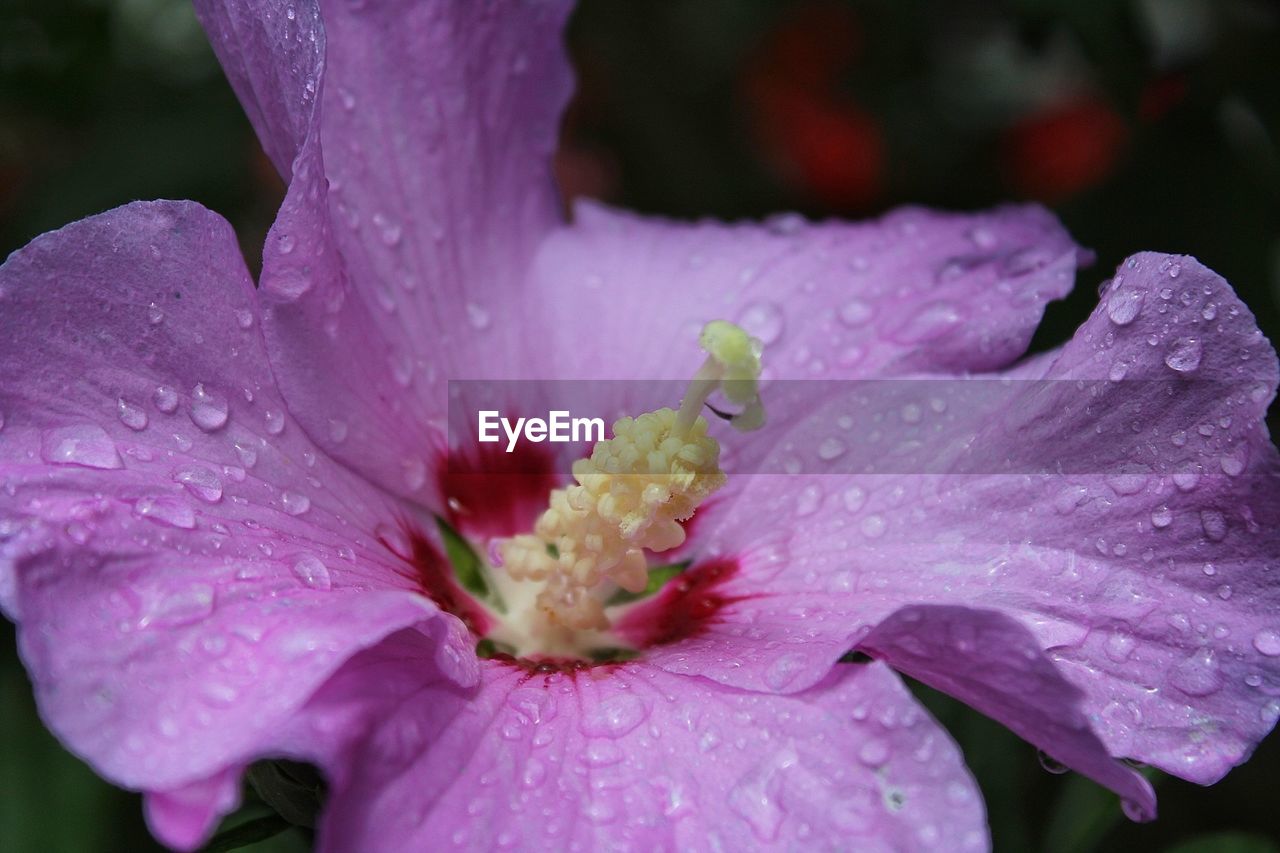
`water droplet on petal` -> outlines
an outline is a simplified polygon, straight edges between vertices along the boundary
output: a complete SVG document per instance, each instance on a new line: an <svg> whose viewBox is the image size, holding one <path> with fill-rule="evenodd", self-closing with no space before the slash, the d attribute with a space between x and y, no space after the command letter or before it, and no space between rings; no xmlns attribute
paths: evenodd
<svg viewBox="0 0 1280 853"><path fill-rule="evenodd" d="M225 425L228 419L228 402L226 398L201 383L193 387L190 415L192 421L201 429L207 432L215 431Z"/></svg>
<svg viewBox="0 0 1280 853"><path fill-rule="evenodd" d="M127 428L137 431L145 430L149 421L147 414L142 408L132 405L122 398L117 399L117 412L120 420Z"/></svg>
<svg viewBox="0 0 1280 853"><path fill-rule="evenodd" d="M937 338L949 332L960 324L963 316L959 308L947 302L934 302L925 306L894 332L892 337L898 342L908 344L923 343Z"/></svg>
<svg viewBox="0 0 1280 853"><path fill-rule="evenodd" d="M201 500L210 503L218 503L223 497L223 484L215 472L207 468L196 465L187 465L179 468L172 475L173 480L185 486L187 490Z"/></svg>
<svg viewBox="0 0 1280 853"><path fill-rule="evenodd" d="M796 515L801 517L810 515L815 512L819 508L821 501L821 492L816 485L809 485L803 489L796 500L795 511Z"/></svg>
<svg viewBox="0 0 1280 853"><path fill-rule="evenodd" d="M759 339L766 346L773 344L781 337L785 323L781 309L776 304L769 302L756 302L746 306L740 315L739 324L748 334Z"/></svg>
<svg viewBox="0 0 1280 853"><path fill-rule="evenodd" d="M1202 346L1197 338L1181 338L1176 340L1165 356L1164 362L1170 369L1183 373L1193 372L1199 367L1202 357Z"/></svg>
<svg viewBox="0 0 1280 853"><path fill-rule="evenodd" d="M324 562L314 556L307 555L297 559L292 568L293 574L307 586L315 589L324 590L330 589L332 584L330 572Z"/></svg>
<svg viewBox="0 0 1280 853"><path fill-rule="evenodd" d="M394 247L400 243L403 235L403 228L384 214L376 213L372 217L372 222L377 229L382 242L389 247Z"/></svg>
<svg viewBox="0 0 1280 853"><path fill-rule="evenodd" d="M104 430L96 425L77 425L46 430L42 435L41 456L47 462L54 464L72 465L100 469L117 469L123 467L116 445Z"/></svg>
<svg viewBox="0 0 1280 853"><path fill-rule="evenodd" d="M163 413L168 414L172 413L177 409L179 400L177 393L173 388L161 385L157 387L153 393L152 398L153 403L157 410Z"/></svg>
<svg viewBox="0 0 1280 853"><path fill-rule="evenodd" d="M819 445L817 452L818 457L825 461L831 461L838 458L847 452L847 445L840 439L833 436L822 441Z"/></svg>
<svg viewBox="0 0 1280 853"><path fill-rule="evenodd" d="M255 320L254 315L249 309L238 309L235 313L237 323L240 328L246 330L252 328Z"/></svg>
<svg viewBox="0 0 1280 853"><path fill-rule="evenodd" d="M346 422L338 419L330 419L328 423L330 439L335 443L342 443L347 437L349 429Z"/></svg>
<svg viewBox="0 0 1280 853"><path fill-rule="evenodd" d="M874 309L865 302L855 299L845 302L839 309L838 315L841 322L852 329L864 324L874 315Z"/></svg>
<svg viewBox="0 0 1280 853"><path fill-rule="evenodd" d="M310 499L306 495L285 491L281 493L281 500L282 506L287 513L294 516L302 515L308 511L311 505Z"/></svg>
<svg viewBox="0 0 1280 853"><path fill-rule="evenodd" d="M1124 326L1133 322L1140 313L1143 301L1143 291L1132 288L1121 288L1113 290L1106 306L1106 311L1109 318L1116 325Z"/></svg>
<svg viewBox="0 0 1280 853"><path fill-rule="evenodd" d="M998 242L995 233L990 229L984 226L976 226L969 231L967 236L977 248L988 250L995 248Z"/></svg>
<svg viewBox="0 0 1280 853"><path fill-rule="evenodd" d="M1166 528L1172 523L1173 515L1171 511L1167 505L1161 505L1152 511L1151 518L1152 525L1157 528Z"/></svg>
<svg viewBox="0 0 1280 853"><path fill-rule="evenodd" d="M184 589L173 591L157 596L146 604L139 622L139 627L157 626L168 627L182 626L204 619L213 612L215 597L215 589L207 583L194 583Z"/></svg>
<svg viewBox="0 0 1280 853"><path fill-rule="evenodd" d="M874 514L864 518L860 525L860 529L864 536L873 539L878 538L886 532L887 525L883 517Z"/></svg>
<svg viewBox="0 0 1280 853"><path fill-rule="evenodd" d="M1252 641L1255 649L1263 655L1271 657L1280 656L1280 632L1272 629L1263 629L1254 636Z"/></svg>
<svg viewBox="0 0 1280 853"><path fill-rule="evenodd" d="M157 306L156 302L151 302L147 309L148 324L155 326L162 323L165 316L163 310Z"/></svg>
<svg viewBox="0 0 1280 853"><path fill-rule="evenodd" d="M1200 512L1202 527L1206 536L1212 541L1220 541L1226 537L1226 523L1225 518L1219 510L1207 509Z"/></svg>
<svg viewBox="0 0 1280 853"><path fill-rule="evenodd" d="M1221 686L1222 680L1212 648L1205 647L1199 650L1172 668L1169 675L1170 684L1190 696L1205 696L1216 692Z"/></svg>
<svg viewBox="0 0 1280 853"><path fill-rule="evenodd" d="M247 443L238 441L233 444L238 457L245 468L251 468L256 464L257 458L257 451Z"/></svg>
<svg viewBox="0 0 1280 853"><path fill-rule="evenodd" d="M851 513L856 513L865 505L867 496L865 490L857 486L853 486L842 492L842 501L847 511Z"/></svg>
<svg viewBox="0 0 1280 853"><path fill-rule="evenodd" d="M134 513L140 517L168 526L184 529L192 529L195 525L195 514L190 505L180 499L164 496L139 498L134 505Z"/></svg>
<svg viewBox="0 0 1280 853"><path fill-rule="evenodd" d="M631 731L647 718L649 712L643 701L637 696L627 693L618 693L607 697L587 709L581 719L580 727L583 733L590 737L603 737L618 738Z"/></svg>
<svg viewBox="0 0 1280 853"><path fill-rule="evenodd" d="M283 413L275 410L268 409L264 411L265 428L270 435L278 435L284 430L285 424L285 419Z"/></svg>

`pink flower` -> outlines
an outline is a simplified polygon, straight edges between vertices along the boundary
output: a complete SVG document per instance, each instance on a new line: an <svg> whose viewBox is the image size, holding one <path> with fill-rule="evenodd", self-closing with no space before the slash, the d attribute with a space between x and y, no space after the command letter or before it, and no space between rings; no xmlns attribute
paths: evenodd
<svg viewBox="0 0 1280 853"><path fill-rule="evenodd" d="M946 691L1001 721L1054 758L1118 792L1138 820L1154 815L1153 791L1122 756L1207 785L1245 758L1280 716L1280 594L1269 572L1280 554L1277 456L1261 420L1277 386L1277 356L1225 282L1192 258L1141 254L1124 264L1078 335L1060 350L1018 363L1046 302L1067 294L1081 253L1048 213L1024 206L965 216L904 209L871 224L816 224L785 215L761 225L674 224L583 204L563 223L548 176L557 118L570 86L559 38L567 3L198 3L206 28L272 159L290 181L255 290L227 223L191 202L134 203L39 238L0 267L0 605L15 622L44 717L64 743L114 783L145 792L150 826L167 845L192 849L235 804L244 767L264 755L315 761L330 782L319 838L322 850L412 850L440 845L665 849L796 847L979 849L988 844L981 798L949 736L912 700L894 669ZM497 477L475 447L446 442L447 379L686 379L697 366L690 329L724 316L764 341L766 377L839 379L916 378L869 397L836 383L817 403L786 382L765 389L770 423L756 434L722 437L742 469L697 515L679 554L691 567L613 626L641 656L602 664L551 658L476 658L475 643L499 618L453 582L432 517L447 517L482 553L490 539L528 532L556 480L552 457L525 457L522 476ZM636 416L651 403L622 393L608 404ZM836 665L853 648L875 662ZM978 373L1019 383L955 381Z"/></svg>

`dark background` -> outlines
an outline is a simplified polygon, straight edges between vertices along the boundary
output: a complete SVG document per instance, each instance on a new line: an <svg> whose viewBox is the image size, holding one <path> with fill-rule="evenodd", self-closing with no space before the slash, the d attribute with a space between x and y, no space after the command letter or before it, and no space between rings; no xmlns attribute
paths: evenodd
<svg viewBox="0 0 1280 853"><path fill-rule="evenodd" d="M1099 254L1069 299L1052 307L1032 346L1040 350L1065 340L1096 303L1096 285L1129 253L1145 249L1191 253L1229 279L1274 341L1280 322L1280 8L1263 0L1006 0L1002 2L883 0L691 0L645 3L587 0L573 20L569 39L581 86L568 114L556 171L565 196L588 195L649 212L678 216L755 217L779 210L857 218L908 202L967 210L1013 199L1040 199L1059 213L1076 239ZM193 198L224 215L236 226L252 268L284 188L263 155L184 0L0 0L0 257L48 229L138 198ZM997 850L1280 851L1280 739L1264 742L1254 759L1208 790L1155 774L1162 817L1142 826L1122 819L1114 796L1076 775L1043 769L1033 748L958 703L917 688L960 743L985 792ZM66 752L40 727L7 624L0 645L0 849L8 851L143 851L155 849L141 822L137 796L112 789ZM305 851L305 833L291 829L252 850ZM268 812L250 793L251 811L237 820Z"/></svg>

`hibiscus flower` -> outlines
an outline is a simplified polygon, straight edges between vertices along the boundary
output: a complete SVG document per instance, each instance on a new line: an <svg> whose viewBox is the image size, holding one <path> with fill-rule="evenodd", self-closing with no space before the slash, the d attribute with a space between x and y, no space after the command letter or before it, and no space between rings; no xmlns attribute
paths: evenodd
<svg viewBox="0 0 1280 853"><path fill-rule="evenodd" d="M582 203L564 222L548 177L557 119L571 85L560 39L567 3L198 2L204 25L269 154L289 183L255 289L227 222L192 202L134 203L39 237L0 267L0 605L14 622L44 719L63 742L114 783L143 792L151 829L171 847L193 849L237 802L244 769L263 756L315 762L329 784L317 842L326 851L459 847L983 849L989 843L980 796L953 742L902 686L902 671L993 716L1053 758L1117 791L1136 820L1154 816L1152 788L1122 757L1208 784L1245 758L1280 716L1280 591L1269 573L1280 551L1277 457L1262 420L1277 385L1277 356L1224 280L1191 258L1140 253L1121 267L1079 333L1059 350L1019 362L1047 301L1065 296L1084 256L1048 212L1027 206L961 216L907 208L866 224L813 223L788 215L758 225L676 224ZM589 491L627 451L670 447L668 478L630 498L615 557L568 561L613 511L576 502L564 450L518 453L517 464L448 425L450 413L512 380L584 380L600 410L632 416L574 472ZM751 433L697 418L698 404L719 387L734 405ZM694 377L684 408L654 391ZM536 385L500 402L526 407L549 387ZM526 629L540 617L558 629L553 643Z"/></svg>

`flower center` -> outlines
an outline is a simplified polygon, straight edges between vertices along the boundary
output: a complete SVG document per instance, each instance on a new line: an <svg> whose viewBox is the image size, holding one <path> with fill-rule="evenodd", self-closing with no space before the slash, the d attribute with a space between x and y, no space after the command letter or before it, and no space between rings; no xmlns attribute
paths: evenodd
<svg viewBox="0 0 1280 853"><path fill-rule="evenodd" d="M719 448L699 410L717 390L741 411L726 418L739 430L761 427L764 415L757 389L761 345L736 325L714 320L703 329L699 341L708 356L692 379L678 412L667 407L613 423L612 438L596 443L589 457L573 463L574 485L551 491L548 508L539 517L532 532L498 541L493 581L505 609L485 641L517 657L539 656L598 659L603 650L624 654L626 646L610 633L615 608L657 591L681 567L669 566L651 570L647 552L660 553L680 546L685 539L684 523L710 494L725 484L725 474L719 469Z"/></svg>

